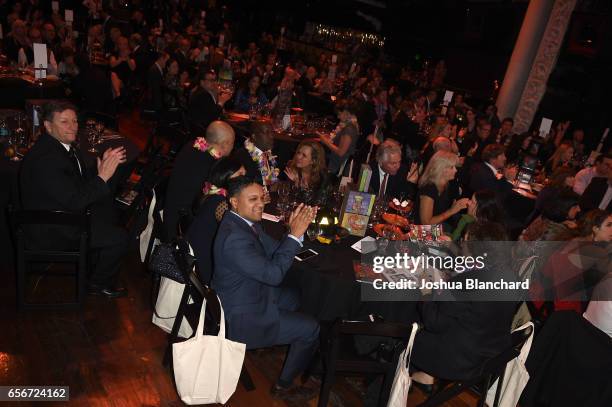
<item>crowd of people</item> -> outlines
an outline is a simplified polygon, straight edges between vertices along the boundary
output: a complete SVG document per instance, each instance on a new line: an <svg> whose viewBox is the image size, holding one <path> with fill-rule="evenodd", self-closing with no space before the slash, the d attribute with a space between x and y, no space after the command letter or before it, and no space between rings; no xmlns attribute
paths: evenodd
<svg viewBox="0 0 612 407"><path fill-rule="evenodd" d="M91 245L99 255L89 283L90 292L114 298L127 294L118 284L119 267L126 250L126 235L111 216L112 194L106 183L125 160L125 150L109 149L98 160L97 168L87 170L73 145L78 129L77 112L87 110L116 114L116 109L142 108L161 120L179 121L191 137L177 151L162 200L165 240L175 239L183 216L191 219L185 234L198 259L200 280L216 290L224 307L231 339L246 343L248 349L290 343L287 359L272 393L284 397L309 397L313 388L291 386L296 376L306 368L317 347L320 326L314 318L299 312L299 296L280 286L302 246L304 232L344 177L357 178L362 163L373 169L369 189L381 202L397 198L414 202L410 222L425 225L442 224L446 239L457 241L525 241L523 260L535 256L542 272L535 290L556 291L560 283L571 279L576 285L548 296L558 298L552 308L585 312L591 323L612 337L611 316L600 303L590 302L592 290L609 280L612 233L612 152L589 150L584 129L562 118L544 138L536 132L514 134L512 118L499 118L493 101L472 107L459 91L449 103L441 100L446 68L443 61L430 70L415 70L408 66L394 69L375 56L348 55L340 62L324 51L316 61L288 50L281 36L263 32L243 42L223 8L211 1L204 9L187 2L120 2L128 4L109 6L95 0L74 3L75 21L69 24L43 1L3 2L3 27L11 27L1 44L9 61L21 67L32 66L32 43L44 42L49 54L48 74L64 79L78 108L63 102L48 103L42 118L46 132L24 158L20 176L22 205L28 209L94 210ZM500 303L473 304L466 303L428 303L421 311L423 328L417 337L413 358L418 381L431 385L431 377L459 380L472 376L483 361L508 347L516 304ZM293 107L324 117L323 100L333 107L335 129L295 144L294 157L280 163L274 136ZM264 207L283 183L307 198L285 219L290 232L279 242L267 235L260 226ZM507 214L519 183L519 173L527 174L531 181L544 186L533 203L533 211L515 219ZM270 122L254 121L245 139L223 117L228 111L271 116ZM57 230L31 231L38 237L56 235ZM455 349L438 345L453 341ZM538 246L537 242L559 243Z"/></svg>

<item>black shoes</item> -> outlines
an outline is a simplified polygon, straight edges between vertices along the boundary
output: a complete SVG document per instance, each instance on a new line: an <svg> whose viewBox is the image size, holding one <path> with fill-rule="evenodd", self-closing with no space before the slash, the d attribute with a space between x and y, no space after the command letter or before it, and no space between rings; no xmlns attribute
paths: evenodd
<svg viewBox="0 0 612 407"><path fill-rule="evenodd" d="M95 285L88 285L88 294L93 295L101 296L105 297L109 299L113 299L122 297L127 296L127 289L121 287L115 288L107 287L103 287Z"/></svg>

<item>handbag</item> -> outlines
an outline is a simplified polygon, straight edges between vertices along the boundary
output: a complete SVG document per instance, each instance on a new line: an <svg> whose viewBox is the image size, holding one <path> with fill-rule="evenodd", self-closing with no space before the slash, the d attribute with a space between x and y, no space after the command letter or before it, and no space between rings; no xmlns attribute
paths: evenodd
<svg viewBox="0 0 612 407"><path fill-rule="evenodd" d="M173 280L184 285L185 281L183 273L177 264L174 255L177 249L176 242L170 243L162 243L154 247L154 249L149 262L149 269L151 272ZM188 255L189 269L195 260L195 259L191 254Z"/></svg>
<svg viewBox="0 0 612 407"><path fill-rule="evenodd" d="M529 380L529 374L525 366L525 362L530 352L534 334L534 325L531 321L512 331L514 332L521 331L531 327L531 333L528 339L524 343L518 356L510 361L505 368L504 380L500 384L498 378L489 389L487 393L486 403L490 406L494 406L495 396L499 386L501 385L499 401L497 406L502 407L516 407L518 403L524 388Z"/></svg>
<svg viewBox="0 0 612 407"><path fill-rule="evenodd" d="M406 347L399 356L394 379L387 405L387 407L405 407L407 404L408 395L411 384L411 379L408 368L408 364L410 363L411 354L414 342L415 336L418 330L418 323L413 323L410 337Z"/></svg>
<svg viewBox="0 0 612 407"><path fill-rule="evenodd" d="M185 287L185 285L168 278L161 276L159 291L152 318L152 322L169 334L172 330L176 316ZM192 336L194 330L184 317L179 329L178 336L184 338L188 338ZM193 302L190 297L188 301Z"/></svg>
<svg viewBox="0 0 612 407"><path fill-rule="evenodd" d="M226 403L235 391L241 372L246 348L245 344L231 341L225 338L225 320L223 308L219 300L221 312L220 319L220 328L218 336L203 335L206 301L204 299L200 313L196 336L183 342L173 344L173 365L176 385L180 397L183 402L190 405L195 404Z"/></svg>

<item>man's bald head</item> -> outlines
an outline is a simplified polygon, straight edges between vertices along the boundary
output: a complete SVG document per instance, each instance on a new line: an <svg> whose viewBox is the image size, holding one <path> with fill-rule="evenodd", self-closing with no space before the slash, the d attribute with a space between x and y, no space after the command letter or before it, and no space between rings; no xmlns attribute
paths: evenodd
<svg viewBox="0 0 612 407"><path fill-rule="evenodd" d="M434 152L441 151L446 151L451 152L452 150L452 144L450 139L446 137L442 136L438 137L436 137L433 142L433 148Z"/></svg>
<svg viewBox="0 0 612 407"><path fill-rule="evenodd" d="M233 149L235 137L235 133L232 127L224 121L213 121L207 128L205 137L208 143L215 147L220 152L222 156L228 156Z"/></svg>

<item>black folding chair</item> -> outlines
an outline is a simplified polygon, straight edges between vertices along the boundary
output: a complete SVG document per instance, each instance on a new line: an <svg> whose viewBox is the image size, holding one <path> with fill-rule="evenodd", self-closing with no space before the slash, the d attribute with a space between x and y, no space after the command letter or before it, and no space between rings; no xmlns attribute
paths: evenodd
<svg viewBox="0 0 612 407"><path fill-rule="evenodd" d="M325 369L319 397L318 407L326 407L337 372L345 373L355 373L383 375L383 383L379 397L379 406L386 406L392 385L399 356L406 345L412 331L412 325L393 323L338 320L332 325L328 346L322 346L322 350ZM343 341L348 337L357 335L371 336L400 339L393 349L390 361L376 360L366 356L360 357L353 354L345 355L349 347L342 346Z"/></svg>
<svg viewBox="0 0 612 407"><path fill-rule="evenodd" d="M183 292L171 332L168 337L168 345L163 360L164 366L169 367L172 363L172 345L183 340L178 335L183 320L185 318L194 331L198 326L200 311L202 306L203 300L206 300L206 310L204 322L204 332L209 335L217 335L220 329L221 311L221 307L216 292L211 288L200 283L197 271L197 260L189 253L189 249L187 241L179 237L177 241L177 250L174 251L175 260L179 268L183 273L185 284ZM243 364L240 380L247 391L251 391L255 389L253 380Z"/></svg>
<svg viewBox="0 0 612 407"><path fill-rule="evenodd" d="M28 210L15 210L9 207L9 218L16 252L17 292L17 305L19 310L42 309L77 309L81 307L86 295L86 286L88 266L88 248L90 232L90 213L78 214L60 211ZM76 293L76 298L72 301L53 303L27 302L26 297L26 287L30 268L32 262L43 263L72 263L76 265L76 272L71 274L75 275ZM78 232L79 240L72 249L62 250L54 250L34 247L28 240L28 228L37 225L54 225L75 228Z"/></svg>
<svg viewBox="0 0 612 407"><path fill-rule="evenodd" d="M418 407L430 407L439 406L458 395L464 391L471 388L475 390L479 395L478 407L484 407L489 388L494 381L498 378L498 383L493 406L489 407L497 407L499 400L501 388L501 384L504 379L506 365L520 354L521 349L531 332L530 328L512 334L512 340L513 344L507 349L483 363L479 375L470 380L454 382L450 382L438 392L434 394Z"/></svg>

